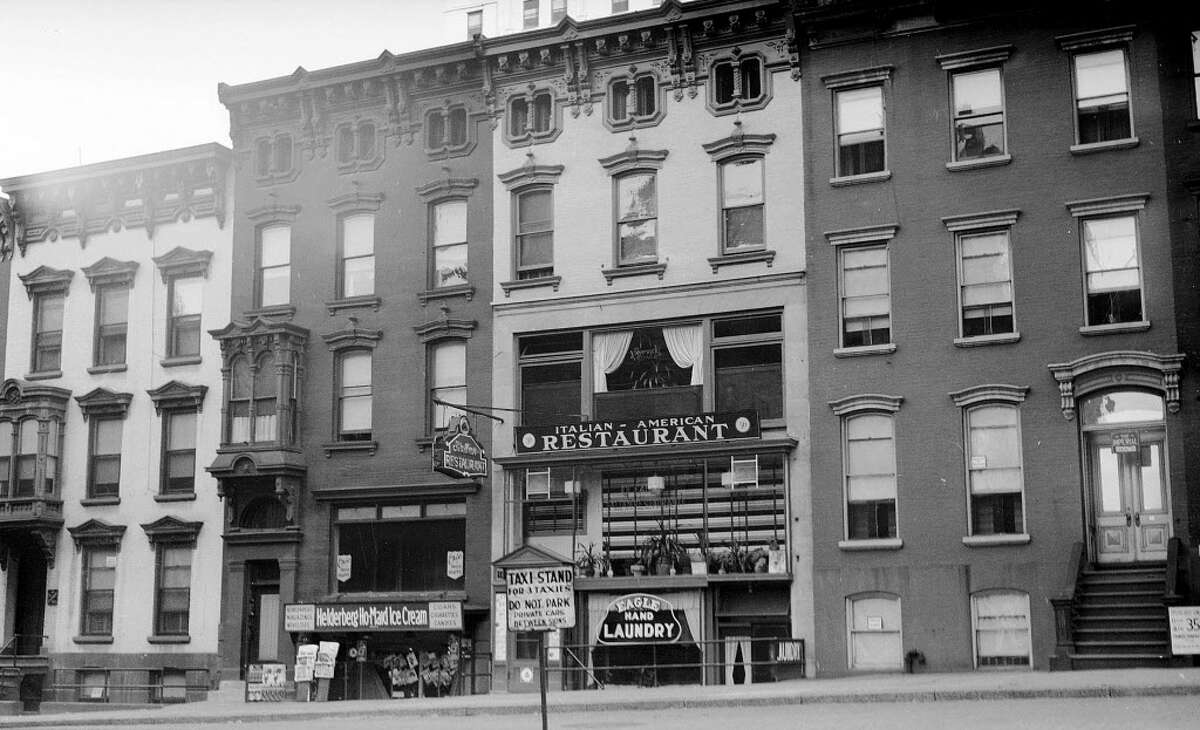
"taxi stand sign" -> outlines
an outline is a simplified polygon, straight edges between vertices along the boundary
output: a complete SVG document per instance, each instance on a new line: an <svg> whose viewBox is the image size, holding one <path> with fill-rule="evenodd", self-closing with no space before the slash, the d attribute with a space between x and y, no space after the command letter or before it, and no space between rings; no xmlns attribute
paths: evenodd
<svg viewBox="0 0 1200 730"><path fill-rule="evenodd" d="M559 565L527 568L509 568L505 570L508 630L518 632L545 631L575 627L574 571L572 567Z"/></svg>

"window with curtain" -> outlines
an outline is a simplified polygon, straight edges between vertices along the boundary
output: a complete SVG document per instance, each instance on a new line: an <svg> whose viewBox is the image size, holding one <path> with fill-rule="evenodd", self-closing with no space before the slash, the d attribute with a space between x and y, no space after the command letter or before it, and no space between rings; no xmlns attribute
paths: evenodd
<svg viewBox="0 0 1200 730"><path fill-rule="evenodd" d="M290 303L291 253L291 227L284 225L274 225L260 229L256 277L257 306L262 307L284 305Z"/></svg>
<svg viewBox="0 0 1200 730"><path fill-rule="evenodd" d="M1136 215L1082 219L1082 231L1087 299L1087 324L1091 326L1140 321L1144 319Z"/></svg>
<svg viewBox="0 0 1200 730"><path fill-rule="evenodd" d="M449 424L450 418L458 413L455 409L434 401L434 399L453 404L466 405L466 341L443 341L433 346L430 357L431 361L431 429L436 430L445 429Z"/></svg>
<svg viewBox="0 0 1200 730"><path fill-rule="evenodd" d="M372 436L372 410L373 406L372 369L373 356L369 350L352 350L341 354L339 358L338 409L338 439L344 441L370 440Z"/></svg>
<svg viewBox="0 0 1200 730"><path fill-rule="evenodd" d="M255 442L267 442L277 440L277 389L278 376L276 372L274 355L267 353L259 358L252 382L253 392L254 417L252 427L251 440Z"/></svg>
<svg viewBox="0 0 1200 730"><path fill-rule="evenodd" d="M892 415L879 413L866 413L847 417L844 421L844 434L846 513L846 536L848 540L880 539L897 537L896 508L897 494L895 448Z"/></svg>
<svg viewBox="0 0 1200 730"><path fill-rule="evenodd" d="M238 357L232 361L230 379L230 394L227 410L229 420L228 429L228 443L248 443L251 439L250 405L252 398L253 383L250 365L246 357Z"/></svg>
<svg viewBox="0 0 1200 730"><path fill-rule="evenodd" d="M976 666L981 667L1029 667L1031 662L1030 620L1028 594L1012 591L995 591L972 595L972 614L974 626Z"/></svg>
<svg viewBox="0 0 1200 730"><path fill-rule="evenodd" d="M887 344L891 342L889 262L886 246L842 248L839 253L839 271L841 302L842 347L848 348Z"/></svg>
<svg viewBox="0 0 1200 730"><path fill-rule="evenodd" d="M838 176L851 176L883 171L886 167L885 156L885 132L883 90L882 85L835 92L836 108Z"/></svg>
<svg viewBox="0 0 1200 730"><path fill-rule="evenodd" d="M433 226L432 237L433 261L432 284L434 288L462 285L468 284L467 200L451 200L435 204L432 208Z"/></svg>
<svg viewBox="0 0 1200 730"><path fill-rule="evenodd" d="M901 606L899 597L885 594L868 594L847 599L847 616L849 643L849 667L856 670L898 670L903 668L903 653L901 629Z"/></svg>
<svg viewBox="0 0 1200 730"><path fill-rule="evenodd" d="M1025 532L1023 509L1023 474L1020 439L1019 411L1016 406L1004 404L991 404L971 408L966 411L967 433L967 462L971 510L971 535L1020 534Z"/></svg>
<svg viewBox="0 0 1200 730"><path fill-rule="evenodd" d="M89 457L89 469L88 498L116 497L119 493L123 420L116 418L104 418L92 417L91 422L91 447Z"/></svg>
<svg viewBox="0 0 1200 730"><path fill-rule="evenodd" d="M1002 79L999 67L955 73L951 77L954 135L954 160L959 161L1005 154L1005 123Z"/></svg>
<svg viewBox="0 0 1200 730"><path fill-rule="evenodd" d="M763 158L756 157L728 161L720 164L722 219L722 237L724 254L764 248L764 231Z"/></svg>
<svg viewBox="0 0 1200 730"><path fill-rule="evenodd" d="M341 243L342 247L340 293L342 297L366 296L374 293L375 264L374 245L375 216L370 214L355 214L343 218L341 222Z"/></svg>
<svg viewBox="0 0 1200 730"><path fill-rule="evenodd" d="M160 543L157 547L157 567L155 605L155 634L164 636L175 635L187 635L189 631L191 568L193 549L193 545Z"/></svg>
<svg viewBox="0 0 1200 730"><path fill-rule="evenodd" d="M1132 127L1126 56L1125 49L1110 49L1088 53L1080 53L1073 56L1075 91L1077 114L1077 139L1079 144L1088 144L1132 138Z"/></svg>
<svg viewBox="0 0 1200 730"><path fill-rule="evenodd" d="M658 262L657 242L657 216L656 175L652 172L637 172L621 176L616 179L618 248L618 265L629 265Z"/></svg>

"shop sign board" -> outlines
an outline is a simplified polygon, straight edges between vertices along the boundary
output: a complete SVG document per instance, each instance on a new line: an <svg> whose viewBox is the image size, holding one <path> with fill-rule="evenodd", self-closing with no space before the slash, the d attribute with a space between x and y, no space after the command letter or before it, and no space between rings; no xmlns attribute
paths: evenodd
<svg viewBox="0 0 1200 730"><path fill-rule="evenodd" d="M319 642L314 665L314 676L318 679L332 679L334 675L336 659L339 649L339 642Z"/></svg>
<svg viewBox="0 0 1200 730"><path fill-rule="evenodd" d="M447 551L446 556L446 561L447 577L453 580L457 580L463 577L464 573L464 551L459 550L455 551Z"/></svg>
<svg viewBox="0 0 1200 730"><path fill-rule="evenodd" d="M315 644L302 644L297 648L294 678L296 682L312 681L314 678L314 670L319 647Z"/></svg>
<svg viewBox="0 0 1200 730"><path fill-rule="evenodd" d="M671 604L661 597L649 594L640 593L621 596L611 602L606 615L600 626L597 641L601 644L657 644L678 642L682 633L682 626Z"/></svg>
<svg viewBox="0 0 1200 730"><path fill-rule="evenodd" d="M1171 652L1175 655L1200 654L1200 606L1172 606L1168 608L1171 640Z"/></svg>
<svg viewBox="0 0 1200 730"><path fill-rule="evenodd" d="M737 439L758 438L761 434L758 414L754 411L727 413L707 413L622 420L579 422L515 428L516 449L518 453L583 451L595 449L687 444L692 443L719 443Z"/></svg>
<svg viewBox="0 0 1200 730"><path fill-rule="evenodd" d="M246 689L245 702L278 702L283 700L286 684L286 666L281 663L256 663L247 665L246 678Z"/></svg>
<svg viewBox="0 0 1200 730"><path fill-rule="evenodd" d="M1139 435L1135 430L1128 432L1118 432L1111 435L1113 453L1138 453L1140 446Z"/></svg>
<svg viewBox="0 0 1200 730"><path fill-rule="evenodd" d="M575 623L574 569L569 566L558 565L526 568L509 568L505 570L506 580L507 628L511 631L546 631L573 627Z"/></svg>
<svg viewBox="0 0 1200 730"><path fill-rule="evenodd" d="M464 417L460 417L446 431L435 436L432 447L433 470L455 478L474 478L483 477L488 474L488 460L484 449L471 432L469 421Z"/></svg>
<svg viewBox="0 0 1200 730"><path fill-rule="evenodd" d="M383 602L287 604L284 611L285 632L342 631L438 631L442 630L459 631L463 629L462 604L457 601L432 601L428 602Z"/></svg>

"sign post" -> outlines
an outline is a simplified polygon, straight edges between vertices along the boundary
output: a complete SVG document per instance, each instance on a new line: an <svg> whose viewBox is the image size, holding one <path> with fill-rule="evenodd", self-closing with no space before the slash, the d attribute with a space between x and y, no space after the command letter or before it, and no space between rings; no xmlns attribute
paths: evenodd
<svg viewBox="0 0 1200 730"><path fill-rule="evenodd" d="M574 572L572 566L556 565L525 568L509 568L505 570L508 631L538 631L538 660L542 730L548 730L546 687L547 678L545 637L547 631L575 627Z"/></svg>

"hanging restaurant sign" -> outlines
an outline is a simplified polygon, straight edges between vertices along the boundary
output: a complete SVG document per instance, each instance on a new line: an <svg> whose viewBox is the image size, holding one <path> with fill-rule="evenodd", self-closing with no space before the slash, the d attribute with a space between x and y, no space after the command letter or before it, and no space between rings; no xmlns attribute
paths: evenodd
<svg viewBox="0 0 1200 730"><path fill-rule="evenodd" d="M684 628L671 604L663 598L649 594L629 594L616 599L610 603L607 613L599 628L597 640L598 644L653 644L678 642Z"/></svg>
<svg viewBox="0 0 1200 730"><path fill-rule="evenodd" d="M517 453L553 452L609 448L720 442L760 436L760 424L756 411L729 413L708 413L635 419L619 421L611 420L514 428Z"/></svg>
<svg viewBox="0 0 1200 730"><path fill-rule="evenodd" d="M488 472L488 462L485 450L472 434L468 420L460 415L446 431L435 436L432 447L433 470L455 478L466 478L485 477Z"/></svg>

